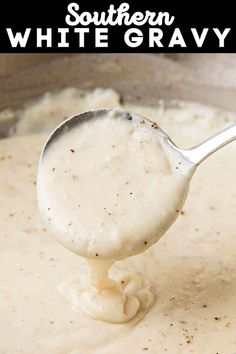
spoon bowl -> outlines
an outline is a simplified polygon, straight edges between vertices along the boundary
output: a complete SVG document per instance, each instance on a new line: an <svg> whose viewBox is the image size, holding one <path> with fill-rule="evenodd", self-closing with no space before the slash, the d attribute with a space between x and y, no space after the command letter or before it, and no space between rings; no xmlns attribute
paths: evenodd
<svg viewBox="0 0 236 354"><path fill-rule="evenodd" d="M52 133L44 146L40 157L37 183L39 206L42 213L53 233L57 234L61 242L75 253L88 258L109 259L121 259L142 252L153 244L163 235L176 219L182 207L188 192L190 180L198 165L211 154L236 138L236 125L231 126L199 145L190 149L179 149L171 139L157 124L146 118L136 114L114 109L103 109L85 112L70 118L61 123ZM110 139L110 134L119 134L118 127L118 121L124 123L130 139L137 133L150 138L146 145L146 149L157 144L161 147L161 151L157 149L161 155L160 164L156 169L159 175L148 178L141 173L134 176L133 183L136 187L135 193L131 192L125 200L120 200L120 191L127 190L126 186L121 186L121 177L127 169L132 175L132 162L135 167L133 160L140 158L132 154L128 163L126 157L131 151L124 151L119 155L113 155L113 148L107 156L105 150L90 162L90 154L86 155L87 162L82 166L78 167L76 162L72 160L69 150L73 153L73 160L75 151L67 145L66 138L73 134L73 145L77 144L77 140L87 140L83 137L77 139L77 133L85 127L87 132L94 134L92 144L96 144L100 138L100 143ZM84 184L78 179L78 190L73 179L68 182L63 173L70 170L70 160L75 165L72 176L80 175L82 169L91 168L95 177L91 183L88 175ZM109 176L104 182L99 180L99 176L107 176L107 162L111 157L114 161L115 167L120 159L120 172ZM99 125L96 126L97 131L91 128L93 123L101 121L108 116L108 122L112 120L114 124L112 130L99 130ZM85 203L89 200L86 214L76 208L77 199L81 199L81 193L84 197ZM143 191L141 203L137 196L143 184L135 184L143 178L147 186ZM63 172L56 180L51 170L55 169L54 165ZM115 198L109 205L109 198L112 193L119 197L120 208ZM90 189L86 195L84 191L88 183L94 191L94 195L90 196ZM80 146L75 149L81 152L86 151L87 147ZM68 194L65 190L70 184L74 189ZM141 160L144 166L150 157L146 155L144 160ZM126 208L127 222L122 216ZM116 180L119 188L112 190ZM142 154L142 147L138 147L138 153ZM92 167L98 163L99 169ZM99 132L103 132L104 136L99 136ZM96 152L96 145L92 151ZM70 214L74 219L70 221ZM134 146L138 145L136 139ZM65 172L63 165L67 166ZM123 148L121 142L119 148ZM87 220L86 226L83 220ZM79 196L76 200L77 191ZM98 190L102 187L104 191ZM154 163L150 161L150 166ZM100 209L105 209L102 213Z"/></svg>

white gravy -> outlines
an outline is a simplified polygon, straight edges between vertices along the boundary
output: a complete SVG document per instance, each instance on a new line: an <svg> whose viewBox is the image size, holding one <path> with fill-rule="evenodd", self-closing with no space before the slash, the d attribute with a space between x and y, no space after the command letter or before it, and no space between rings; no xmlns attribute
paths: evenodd
<svg viewBox="0 0 236 354"><path fill-rule="evenodd" d="M10 138L0 141L0 215L1 225L0 248L0 354L119 354L158 353L183 354L231 354L236 352L235 327L236 293L236 240L235 236L236 222L235 216L236 206L236 171L235 166L236 146L232 144L208 159L198 170L193 178L188 198L176 222L157 243L141 254L115 263L110 272L110 279L117 280L133 279L131 283L155 292L156 300L144 317L135 316L132 320L122 324L116 324L91 318L91 310L86 317L81 311L81 306L71 306L69 301L73 296L75 279L94 282L96 286L101 281L99 272L96 278L87 276L87 268L84 259L59 244L44 225L38 212L35 194L36 171L38 158L46 134ZM125 110L133 111L148 117L157 122L173 139L180 146L189 147L203 140L236 120L235 115L196 104L179 103L169 108L160 105L157 109L134 106L124 106ZM41 101L34 103L34 110L39 112L38 116L40 121ZM147 285L142 284L144 276L151 280ZM135 297L141 296L136 287ZM57 106L57 96L52 106ZM65 102L71 103L67 95ZM100 268L92 263L91 267ZM26 124L24 134L28 132ZM93 295L87 292L87 298Z"/></svg>

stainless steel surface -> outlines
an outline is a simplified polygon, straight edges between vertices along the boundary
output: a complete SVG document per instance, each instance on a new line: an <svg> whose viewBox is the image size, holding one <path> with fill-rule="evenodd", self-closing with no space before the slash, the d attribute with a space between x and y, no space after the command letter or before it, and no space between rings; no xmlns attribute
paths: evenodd
<svg viewBox="0 0 236 354"><path fill-rule="evenodd" d="M158 99L164 99L167 103L173 99L194 101L236 111L236 54L213 54L209 55L203 54L170 55L132 54L76 54L67 56L63 55L48 56L16 55L0 56L0 66L4 64L0 73L1 77L0 94L0 111L7 108L15 109L19 108L26 103L38 97L47 91L53 91L72 86L87 90L97 87L112 87L120 93L125 101L137 102L150 105L155 105ZM8 120L0 120L0 136L6 135L14 121ZM6 67L9 60L9 68ZM37 62L42 60L42 64Z"/></svg>
<svg viewBox="0 0 236 354"><path fill-rule="evenodd" d="M236 140L236 124L233 125L227 128L200 144L190 149L186 149L184 150L178 149L178 151L182 153L184 157L185 157L190 161L198 165L208 157L215 152L226 145Z"/></svg>

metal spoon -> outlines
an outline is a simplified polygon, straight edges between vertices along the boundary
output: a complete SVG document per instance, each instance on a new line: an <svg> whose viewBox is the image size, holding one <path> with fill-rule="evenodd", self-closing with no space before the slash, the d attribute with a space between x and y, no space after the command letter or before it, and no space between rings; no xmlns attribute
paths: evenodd
<svg viewBox="0 0 236 354"><path fill-rule="evenodd" d="M110 113L114 118L121 117L133 123L138 126L141 124L146 129L153 129L157 135L158 140L162 145L171 160L182 161L182 163L177 167L173 167L178 169L178 172L188 176L190 181L193 174L200 163L217 150L236 139L236 123L198 145L189 149L179 149L170 138L157 124L146 118L133 113L126 112L121 110L109 109L104 109L102 110L93 110L85 112L73 117L69 118L60 124L52 133L45 145L42 151L39 164L39 170L45 156L54 142L65 134L70 130L77 127L81 124L89 122L91 120L96 119ZM171 226L177 216L176 214L171 220L167 227L162 234ZM161 235L157 235L155 242L159 239ZM119 254L117 259L122 258ZM135 252L138 253L138 246ZM146 248L150 246L149 244Z"/></svg>
<svg viewBox="0 0 236 354"><path fill-rule="evenodd" d="M49 138L46 143L43 149L41 155L41 159L45 153L53 142L63 134L64 134L69 130L77 126L77 125L95 118L98 118L109 112L121 113L125 115L128 120L132 120L136 122L140 121L144 121L146 126L152 129L154 128L157 129L157 134L162 136L164 142L168 144L176 153L176 151L185 159L192 163L196 167L209 156L218 150L236 139L236 124L234 124L213 136L209 138L200 144L189 149L182 149L178 148L168 135L155 123L148 119L142 116L128 112L123 111L115 109L101 109L97 110L93 110L87 111L75 116L69 118L64 121L54 130Z"/></svg>

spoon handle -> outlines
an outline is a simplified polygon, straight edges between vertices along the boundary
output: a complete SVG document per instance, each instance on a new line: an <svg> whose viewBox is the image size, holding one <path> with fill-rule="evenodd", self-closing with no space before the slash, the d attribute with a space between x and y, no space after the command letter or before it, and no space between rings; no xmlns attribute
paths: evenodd
<svg viewBox="0 0 236 354"><path fill-rule="evenodd" d="M192 148L184 150L182 150L182 154L190 161L194 163L196 165L198 165L210 155L219 149L231 142L235 140L236 140L236 124L234 124L220 132L208 139L202 143Z"/></svg>

